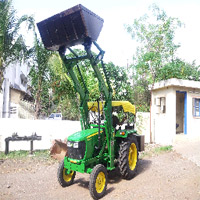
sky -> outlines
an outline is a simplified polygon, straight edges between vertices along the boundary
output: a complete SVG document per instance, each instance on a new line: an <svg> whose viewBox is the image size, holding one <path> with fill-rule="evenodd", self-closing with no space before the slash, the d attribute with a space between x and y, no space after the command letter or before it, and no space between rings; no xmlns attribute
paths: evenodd
<svg viewBox="0 0 200 200"><path fill-rule="evenodd" d="M101 1L93 0L19 0L13 0L13 6L17 11L17 15L20 16L26 14L34 16L36 23L74 6L78 4L81 4L104 19L104 25L97 41L100 46L105 52L104 60L107 62L111 61L115 64L121 66L131 65L133 56L136 52L137 44L126 31L124 27L125 24L132 24L135 19L140 17L147 13L149 6L155 3L162 9L166 11L167 15L173 17L177 17L186 25L175 32L176 34L175 42L180 44L181 46L178 51L178 56L187 62L192 62L196 59L196 64L200 66L200 0L99 0Z"/></svg>

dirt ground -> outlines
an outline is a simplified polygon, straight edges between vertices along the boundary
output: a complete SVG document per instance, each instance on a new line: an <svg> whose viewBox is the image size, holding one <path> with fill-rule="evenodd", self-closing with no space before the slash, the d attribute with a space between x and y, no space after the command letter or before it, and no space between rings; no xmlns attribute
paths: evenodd
<svg viewBox="0 0 200 200"><path fill-rule="evenodd" d="M139 164L136 176L132 180L128 181L121 178L117 171L115 171L109 174L109 182L107 188L107 193L103 199L108 200L112 199L135 200L196 200L200 200L200 167L173 151L158 154L158 155L145 156L139 160ZM87 200L91 199L88 187L89 183L89 174L77 174L73 185L67 188L62 188L57 181L57 171L58 163L50 161L38 160L30 157L26 159L14 160L9 159L0 162L0 199L3 200L48 200L65 200L63 199L71 200L75 200L79 199L83 200Z"/></svg>

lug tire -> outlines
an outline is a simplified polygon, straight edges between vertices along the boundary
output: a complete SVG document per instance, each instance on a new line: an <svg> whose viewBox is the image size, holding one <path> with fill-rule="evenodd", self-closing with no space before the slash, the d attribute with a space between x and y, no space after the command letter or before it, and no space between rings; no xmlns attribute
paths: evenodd
<svg viewBox="0 0 200 200"><path fill-rule="evenodd" d="M107 169L101 164L99 164L94 167L90 176L89 188L91 196L94 198L92 199L99 199L103 197L105 195L107 186L107 179L108 181L107 174Z"/></svg>
<svg viewBox="0 0 200 200"><path fill-rule="evenodd" d="M138 144L136 138L133 136L129 136L127 139L123 140L122 141L120 145L119 156L119 166L120 172L123 178L128 179L128 180L134 177L135 174L137 169L138 161Z"/></svg>
<svg viewBox="0 0 200 200"><path fill-rule="evenodd" d="M70 184L74 184L73 183L76 173L75 171L71 171L71 173L69 175L65 174L65 171L68 169L64 168L64 160L62 160L59 165L57 173L57 178L59 183L62 187L66 187L72 185Z"/></svg>

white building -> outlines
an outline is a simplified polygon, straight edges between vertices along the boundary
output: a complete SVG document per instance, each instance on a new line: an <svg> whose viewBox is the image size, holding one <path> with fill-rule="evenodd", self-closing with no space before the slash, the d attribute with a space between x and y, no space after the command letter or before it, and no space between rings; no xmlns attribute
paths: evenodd
<svg viewBox="0 0 200 200"><path fill-rule="evenodd" d="M24 98L28 93L29 96L28 88L27 90L28 85L28 81L27 77L29 72L29 68L26 64L21 65L18 63L14 64L12 64L6 68L5 72L4 73L4 82L3 82L1 98L0 103L0 117L7 118L18 118L19 104L20 100Z"/></svg>
<svg viewBox="0 0 200 200"><path fill-rule="evenodd" d="M200 82L196 81L182 80L173 78L168 80L155 83L152 93L151 120L150 118L151 128L150 135L152 142L168 145L173 143L176 135L177 134L183 133L188 136L194 136L199 134L200 124Z"/></svg>

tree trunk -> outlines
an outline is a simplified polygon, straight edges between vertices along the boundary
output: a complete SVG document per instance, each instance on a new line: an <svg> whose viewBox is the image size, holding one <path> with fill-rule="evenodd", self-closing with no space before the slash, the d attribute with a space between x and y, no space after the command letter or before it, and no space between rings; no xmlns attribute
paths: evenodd
<svg viewBox="0 0 200 200"><path fill-rule="evenodd" d="M40 108L41 104L40 106L41 94L41 89L42 85L41 87L42 79L40 76L38 83L38 90L36 94L36 98L35 102L36 106L35 113L35 118L38 119L40 114Z"/></svg>
<svg viewBox="0 0 200 200"><path fill-rule="evenodd" d="M2 89L2 85L4 80L4 73L3 75L4 71L4 68L2 64L1 59L0 60L0 93Z"/></svg>

